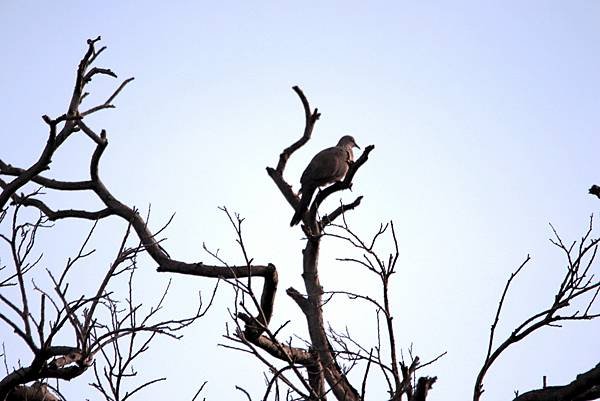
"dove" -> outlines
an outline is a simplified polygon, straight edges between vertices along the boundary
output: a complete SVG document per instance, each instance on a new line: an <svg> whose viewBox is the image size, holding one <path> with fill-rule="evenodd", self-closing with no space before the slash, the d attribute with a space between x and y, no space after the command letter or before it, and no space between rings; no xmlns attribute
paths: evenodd
<svg viewBox="0 0 600 401"><path fill-rule="evenodd" d="M314 156L302 174L300 181L301 185L300 194L301 198L290 225L293 226L299 223L309 206L313 196L317 188L342 180L345 176L349 168L350 163L354 161L353 153L352 149L355 147L360 149L351 135L344 135L338 142L336 146L324 149Z"/></svg>

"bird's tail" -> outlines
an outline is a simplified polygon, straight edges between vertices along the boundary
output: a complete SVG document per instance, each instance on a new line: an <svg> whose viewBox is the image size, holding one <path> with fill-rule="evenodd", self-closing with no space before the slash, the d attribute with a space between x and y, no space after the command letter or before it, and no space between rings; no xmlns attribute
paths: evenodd
<svg viewBox="0 0 600 401"><path fill-rule="evenodd" d="M290 223L290 226L294 226L299 223L309 206L311 200L315 190L311 188L307 189L303 188L300 193L302 193L300 201L293 217Z"/></svg>

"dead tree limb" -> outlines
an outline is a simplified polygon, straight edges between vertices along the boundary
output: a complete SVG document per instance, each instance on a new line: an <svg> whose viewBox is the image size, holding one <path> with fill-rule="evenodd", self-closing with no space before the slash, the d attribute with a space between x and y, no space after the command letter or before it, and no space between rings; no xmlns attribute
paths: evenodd
<svg viewBox="0 0 600 401"><path fill-rule="evenodd" d="M499 301L497 310L490 331L487 353L482 366L476 378L473 395L473 400L478 401L483 393L483 381L486 374L498 357L511 346L523 340L532 333L545 327L555 326L559 323L568 321L589 320L600 317L600 312L596 313L592 311L600 291L600 281L591 269L597 253L600 238L592 238L593 222L593 215L589 221L588 229L581 239L570 244L565 244L554 227L551 225L554 236L550 240L564 255L567 262L563 277L549 306L527 318L520 324L498 345L494 346L495 331L505 299L512 281L522 270L530 259L529 255L508 279ZM569 310L568 307L579 301L585 303L585 309ZM576 386L572 388L581 388Z"/></svg>
<svg viewBox="0 0 600 401"><path fill-rule="evenodd" d="M332 296L343 295L352 300L359 300L374 306L378 319L378 338L384 337L388 343L389 354L387 363L382 360L380 343L376 345L376 358L374 359L372 350L368 350L353 341L348 333L341 335L337 332L333 337L337 343L342 345L344 353L348 358L366 360L380 367L387 381L391 400L401 400L405 396L408 401L423 400L437 379L436 377L417 377L416 371L434 362L446 354L445 352L426 364L421 364L418 356L413 356L410 349L411 361L407 362L398 359L395 329L394 330L392 309L390 303L390 280L396 272L396 268L399 257L399 247L393 222L380 225L376 233L368 240L363 239L350 229L345 219L343 224L330 224L331 228L335 230L324 234L343 241L360 253L360 257L346 257L338 258L339 261L353 263L376 275L381 285L381 292L380 299L376 299L369 295L353 293L348 291L338 290L326 292ZM392 249L385 258L377 250L378 242L387 234ZM385 325L383 334L379 325L379 315L382 315ZM354 351L346 344L349 341L359 348ZM414 381L418 385L413 388Z"/></svg>
<svg viewBox="0 0 600 401"><path fill-rule="evenodd" d="M133 304L133 277L137 256L144 248L139 245L132 247L127 246L130 231L128 227L115 258L101 278L97 290L90 294L72 294L69 277L75 265L82 262L95 251L86 248L96 224L94 224L77 254L69 259L60 274L47 270L52 287L51 291L38 284L34 275L41 264L42 256L34 256L37 235L40 230L51 228L43 214L33 223L21 220L22 205L17 204L11 211L12 215L9 234L0 233L2 244L11 250L14 272L2 270L8 275L0 279L5 285L17 284L17 296L0 293L0 305L5 307L0 312L0 323L11 328L28 347L32 355L32 360L28 365L15 368L0 380L0 400L32 400L53 399L54 395L43 382L51 378L70 380L82 375L93 364L99 354L108 355L107 348L114 348L114 354L121 358L123 349L129 349L130 356L126 363L130 368L131 362L145 350L156 336L180 337L178 332L204 315L207 307L200 306L196 314L187 318L162 320L156 318L166 297L166 290L156 305L144 316L140 305ZM106 288L125 272L130 272L129 284L128 309L122 311L121 302ZM112 371L107 380L120 382L131 377L122 370ZM141 350L132 354L134 338L145 338ZM67 330L74 333L73 343L56 344L65 340ZM113 399L125 399L126 395L120 394L117 385ZM33 300L40 305L38 314L32 310ZM129 339L130 345L126 348L120 343ZM138 389L146 387L154 381L141 384Z"/></svg>
<svg viewBox="0 0 600 401"><path fill-rule="evenodd" d="M305 316L311 340L311 346L316 358L316 362L320 367L319 372L315 380L316 385L319 389L318 397L324 397L322 383L325 379L337 400L358 400L360 396L358 391L351 385L346 376L340 369L331 350L325 329L322 311L322 299L323 291L318 274L318 266L320 242L322 234L322 227L316 216L319 205L330 195L340 190L350 188L352 179L357 171L367 159L374 146L370 145L365 150L359 159L352 164L343 182L334 184L319 193L304 219L305 225L304 230L308 237L307 243L303 253L303 276L307 297L302 296L293 288L288 289L287 293L296 301ZM281 153L277 168L267 168L267 172L290 205L294 208L298 205L298 198L283 177L286 163L292 153L307 142L319 116L316 110L311 115L309 104L302 92L294 87L301 99L305 112L305 129L302 137ZM337 217L341 212L334 210L333 217ZM354 206L358 206L359 200Z"/></svg>

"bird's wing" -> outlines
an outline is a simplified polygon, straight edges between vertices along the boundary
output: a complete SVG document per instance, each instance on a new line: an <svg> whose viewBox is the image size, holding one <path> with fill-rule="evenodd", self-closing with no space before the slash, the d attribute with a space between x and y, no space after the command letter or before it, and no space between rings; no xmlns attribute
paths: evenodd
<svg viewBox="0 0 600 401"><path fill-rule="evenodd" d="M332 147L323 150L316 154L302 174L301 183L304 186L322 186L335 181L342 179L348 170L348 163L349 157L348 153L345 149L338 147Z"/></svg>

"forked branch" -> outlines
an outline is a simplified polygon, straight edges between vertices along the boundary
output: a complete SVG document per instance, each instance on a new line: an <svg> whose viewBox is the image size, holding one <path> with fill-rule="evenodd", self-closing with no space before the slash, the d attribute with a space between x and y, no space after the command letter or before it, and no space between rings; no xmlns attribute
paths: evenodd
<svg viewBox="0 0 600 401"><path fill-rule="evenodd" d="M529 255L522 264L509 277L499 301L495 317L491 326L486 356L475 382L473 400L478 401L483 393L483 381L489 369L502 353L512 345L523 340L532 333L545 327L554 326L559 322L583 320L590 320L600 317L600 312L592 312L593 308L597 299L597 295L600 290L600 280L592 273L591 268L595 259L600 239L591 238L594 217L590 217L588 229L579 242L573 242L570 246L564 243L556 230L552 227L555 238L550 241L561 250L567 262L564 275L548 307L528 317L520 324L498 345L494 346L494 341L496 329L504 302L513 280L522 270L530 259ZM590 382L582 379L582 381L565 387L582 389L586 391L591 390L583 384ZM580 301L585 305L585 309L581 310L569 311L568 307ZM539 398L540 401L558 399L563 398ZM553 391L541 392L534 394L551 394Z"/></svg>

